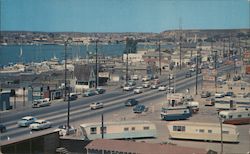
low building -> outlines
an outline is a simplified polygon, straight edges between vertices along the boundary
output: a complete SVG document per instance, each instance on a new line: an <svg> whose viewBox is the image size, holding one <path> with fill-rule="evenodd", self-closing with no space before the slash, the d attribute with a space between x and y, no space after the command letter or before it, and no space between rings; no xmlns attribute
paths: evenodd
<svg viewBox="0 0 250 154"><path fill-rule="evenodd" d="M1 111L8 110L12 108L10 105L10 91L4 91L0 92L0 109Z"/></svg>
<svg viewBox="0 0 250 154"><path fill-rule="evenodd" d="M87 154L111 154L115 153L124 154L184 154L182 153L189 154L207 154L208 152L204 149L186 147L182 147L174 145L162 144L149 143L119 140L98 139L96 139L90 143L85 147L87 151Z"/></svg>

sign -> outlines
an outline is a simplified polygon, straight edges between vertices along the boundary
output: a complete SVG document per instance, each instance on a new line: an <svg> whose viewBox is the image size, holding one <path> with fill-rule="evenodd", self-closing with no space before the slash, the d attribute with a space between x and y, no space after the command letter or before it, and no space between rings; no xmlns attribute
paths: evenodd
<svg viewBox="0 0 250 154"><path fill-rule="evenodd" d="M215 77L214 76L204 75L203 76L203 80L206 81L214 81L215 79Z"/></svg>
<svg viewBox="0 0 250 154"><path fill-rule="evenodd" d="M202 69L203 76L209 75L207 76L216 76L218 72L216 69L211 69L213 70L209 69L204 69L203 71Z"/></svg>

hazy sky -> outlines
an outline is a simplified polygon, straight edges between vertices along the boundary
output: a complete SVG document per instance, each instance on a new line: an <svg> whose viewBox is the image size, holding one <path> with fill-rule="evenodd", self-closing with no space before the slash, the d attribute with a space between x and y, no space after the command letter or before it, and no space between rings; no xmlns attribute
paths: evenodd
<svg viewBox="0 0 250 154"><path fill-rule="evenodd" d="M249 0L0 0L1 4L1 30L14 30L37 31L47 31L51 32L56 31L67 31L90 32L159 32L172 29L179 29L180 25L184 29L217 29L240 28L250 28L250 4Z"/></svg>

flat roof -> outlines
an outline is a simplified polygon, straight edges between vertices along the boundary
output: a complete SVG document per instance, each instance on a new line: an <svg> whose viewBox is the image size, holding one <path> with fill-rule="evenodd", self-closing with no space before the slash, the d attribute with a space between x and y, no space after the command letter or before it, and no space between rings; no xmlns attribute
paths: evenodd
<svg viewBox="0 0 250 154"><path fill-rule="evenodd" d="M101 139L98 139L94 140L85 147L88 150L103 150L107 151L124 152L130 153L149 154L183 154L181 153L190 154L205 154L208 152L204 149L195 148L176 146L177 145L159 144L154 143L136 142L132 141L116 140Z"/></svg>

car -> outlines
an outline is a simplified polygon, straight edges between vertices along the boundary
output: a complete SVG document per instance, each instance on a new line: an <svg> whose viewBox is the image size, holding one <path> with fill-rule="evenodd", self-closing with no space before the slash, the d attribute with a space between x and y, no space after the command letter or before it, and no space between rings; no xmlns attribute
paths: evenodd
<svg viewBox="0 0 250 154"><path fill-rule="evenodd" d="M213 98L207 98L206 101L205 106L214 106L215 104L215 99Z"/></svg>
<svg viewBox="0 0 250 154"><path fill-rule="evenodd" d="M152 79L148 76L144 76L142 79L143 82L151 80Z"/></svg>
<svg viewBox="0 0 250 154"><path fill-rule="evenodd" d="M22 118L22 119L17 122L18 126L21 127L26 127L33 123L37 120L35 117L30 116L26 116Z"/></svg>
<svg viewBox="0 0 250 154"><path fill-rule="evenodd" d="M6 132L6 126L2 124L0 124L0 132L2 133Z"/></svg>
<svg viewBox="0 0 250 154"><path fill-rule="evenodd" d="M193 67L189 69L189 71L194 72L196 70L195 67Z"/></svg>
<svg viewBox="0 0 250 154"><path fill-rule="evenodd" d="M173 93L175 89L173 88L175 87L169 86L171 87L167 87L167 89L169 93Z"/></svg>
<svg viewBox="0 0 250 154"><path fill-rule="evenodd" d="M226 91L225 96L234 97L235 96L233 92L227 92Z"/></svg>
<svg viewBox="0 0 250 154"><path fill-rule="evenodd" d="M224 92L219 92L215 93L214 97L215 95L215 98L222 98L226 95L225 94Z"/></svg>
<svg viewBox="0 0 250 154"><path fill-rule="evenodd" d="M201 98L206 98L211 96L211 93L207 91L202 91L201 96Z"/></svg>
<svg viewBox="0 0 250 154"><path fill-rule="evenodd" d="M174 75L173 74L169 74L169 78L170 80L174 79Z"/></svg>
<svg viewBox="0 0 250 154"><path fill-rule="evenodd" d="M131 78L133 80L139 80L139 76L137 75L132 75Z"/></svg>
<svg viewBox="0 0 250 154"><path fill-rule="evenodd" d="M53 131L56 132L58 131L60 136L70 135L71 134L75 134L77 130L77 129L72 126L68 125L70 126L69 127L68 131L67 128L68 126L66 125L59 125L61 126L57 126L59 127Z"/></svg>
<svg viewBox="0 0 250 154"><path fill-rule="evenodd" d="M242 78L238 75L237 75L233 77L233 81L237 81L241 79Z"/></svg>
<svg viewBox="0 0 250 154"><path fill-rule="evenodd" d="M135 113L139 113L146 112L148 110L146 106L145 108L145 105L141 104L136 105L133 109L134 114Z"/></svg>
<svg viewBox="0 0 250 154"><path fill-rule="evenodd" d="M84 98L85 97L87 97L91 96L96 95L96 91L93 89L88 89L87 91L83 93Z"/></svg>
<svg viewBox="0 0 250 154"><path fill-rule="evenodd" d="M90 109L93 110L101 108L103 108L103 103L99 102L95 102L90 104Z"/></svg>
<svg viewBox="0 0 250 154"><path fill-rule="evenodd" d="M147 81L147 82L142 83L142 87L145 88L151 87L150 86L150 82Z"/></svg>
<svg viewBox="0 0 250 154"><path fill-rule="evenodd" d="M37 108L41 107L50 106L51 104L50 99L49 98L45 98L43 99L38 99L33 101L32 106L33 108Z"/></svg>
<svg viewBox="0 0 250 154"><path fill-rule="evenodd" d="M156 84L152 84L150 88L153 89L157 89L159 86Z"/></svg>
<svg viewBox="0 0 250 154"><path fill-rule="evenodd" d="M155 80L151 81L151 84L160 84L160 80L158 79L153 79Z"/></svg>
<svg viewBox="0 0 250 154"><path fill-rule="evenodd" d="M189 72L186 72L185 77L187 78L192 76L192 75L191 71L187 71Z"/></svg>
<svg viewBox="0 0 250 154"><path fill-rule="evenodd" d="M96 89L96 94L101 94L105 93L106 90L104 88L100 88L100 87Z"/></svg>
<svg viewBox="0 0 250 154"><path fill-rule="evenodd" d="M134 89L134 87L129 85L127 85L123 87L123 91L130 91Z"/></svg>
<svg viewBox="0 0 250 154"><path fill-rule="evenodd" d="M133 106L138 104L138 101L135 99L129 99L125 102L125 106Z"/></svg>
<svg viewBox="0 0 250 154"><path fill-rule="evenodd" d="M143 87L136 87L134 90L134 94L139 94L143 92Z"/></svg>
<svg viewBox="0 0 250 154"><path fill-rule="evenodd" d="M30 124L29 128L32 130L39 130L46 129L52 127L52 123L46 120L40 119L41 120L36 120L34 123Z"/></svg>
<svg viewBox="0 0 250 154"><path fill-rule="evenodd" d="M132 80L130 80L126 83L130 86L132 86L136 85L136 81Z"/></svg>
<svg viewBox="0 0 250 154"><path fill-rule="evenodd" d="M158 87L158 91L166 91L167 90L167 86L166 85L162 85Z"/></svg>

